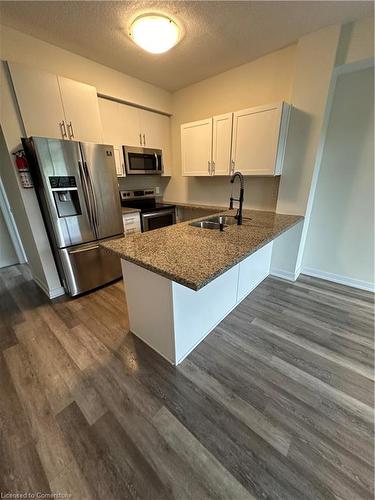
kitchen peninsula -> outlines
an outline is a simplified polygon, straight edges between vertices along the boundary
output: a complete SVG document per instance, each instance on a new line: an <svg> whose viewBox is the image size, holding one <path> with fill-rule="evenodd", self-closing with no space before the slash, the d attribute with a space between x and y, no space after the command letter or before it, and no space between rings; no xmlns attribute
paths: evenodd
<svg viewBox="0 0 375 500"><path fill-rule="evenodd" d="M302 220L301 216L279 214L265 211L243 210L243 225L232 224L225 226L223 231L213 230L192 226L190 221L152 231L102 243L102 247L118 255L121 259L131 331L175 366L179 364L220 321L262 281L269 275L273 240ZM234 218L235 210L219 213Z"/></svg>

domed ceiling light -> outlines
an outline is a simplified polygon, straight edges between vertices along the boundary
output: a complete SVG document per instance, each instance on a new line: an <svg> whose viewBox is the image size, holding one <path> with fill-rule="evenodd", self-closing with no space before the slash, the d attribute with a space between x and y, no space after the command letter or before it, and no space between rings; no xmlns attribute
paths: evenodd
<svg viewBox="0 0 375 500"><path fill-rule="evenodd" d="M147 51L154 54L159 54L168 51L178 43L181 37L181 31L178 25L173 20L166 16L159 14L145 14L138 17L131 23L129 35L138 46Z"/></svg>

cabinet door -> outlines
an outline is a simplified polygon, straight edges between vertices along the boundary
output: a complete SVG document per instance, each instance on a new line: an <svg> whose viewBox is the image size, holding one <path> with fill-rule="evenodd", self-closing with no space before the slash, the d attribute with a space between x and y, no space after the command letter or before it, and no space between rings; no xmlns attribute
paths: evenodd
<svg viewBox="0 0 375 500"><path fill-rule="evenodd" d="M67 125L69 139L99 143L102 141L102 131L98 103L96 88L92 86L60 76L58 78Z"/></svg>
<svg viewBox="0 0 375 500"><path fill-rule="evenodd" d="M141 147L143 144L140 123L140 109L135 107L126 105L119 103L114 103L118 106L119 114L119 122L118 124L121 137L121 144L129 146Z"/></svg>
<svg viewBox="0 0 375 500"><path fill-rule="evenodd" d="M113 145L115 162L116 172L117 177L126 177L126 173L123 154L122 145Z"/></svg>
<svg viewBox="0 0 375 500"><path fill-rule="evenodd" d="M212 118L208 119L184 124L181 125L181 143L182 165L182 174L186 176L206 176L211 175L212 137Z"/></svg>
<svg viewBox="0 0 375 500"><path fill-rule="evenodd" d="M35 70L17 63L8 62L12 80L26 133L27 136L37 136L60 139L64 138L63 133L63 126L64 114L58 82L57 75Z"/></svg>
<svg viewBox="0 0 375 500"><path fill-rule="evenodd" d="M230 171L231 152L232 130L233 114L231 113L226 114L213 117L213 129L212 164L212 173L215 175L229 175Z"/></svg>
<svg viewBox="0 0 375 500"><path fill-rule="evenodd" d="M241 172L245 175L276 175L276 168L281 122L283 103L277 103L272 105L257 107L235 112L233 120L233 134L232 151L233 169Z"/></svg>
<svg viewBox="0 0 375 500"><path fill-rule="evenodd" d="M103 98L99 98L98 101L100 117L102 125L102 133L103 143L112 145L123 144L123 137L121 133L120 122L120 104Z"/></svg>
<svg viewBox="0 0 375 500"><path fill-rule="evenodd" d="M144 140L144 147L149 148L161 149L163 158L163 175L171 175L171 159L170 136L170 118L167 116L144 110L140 110L142 137Z"/></svg>

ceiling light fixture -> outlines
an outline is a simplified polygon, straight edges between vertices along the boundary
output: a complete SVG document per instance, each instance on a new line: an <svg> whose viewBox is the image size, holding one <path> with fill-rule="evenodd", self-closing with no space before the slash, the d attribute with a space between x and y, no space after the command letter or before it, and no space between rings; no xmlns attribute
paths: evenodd
<svg viewBox="0 0 375 500"><path fill-rule="evenodd" d="M129 35L138 46L147 51L155 54L159 54L168 51L180 41L180 27L170 18L160 14L145 14L136 18L132 23L130 27Z"/></svg>

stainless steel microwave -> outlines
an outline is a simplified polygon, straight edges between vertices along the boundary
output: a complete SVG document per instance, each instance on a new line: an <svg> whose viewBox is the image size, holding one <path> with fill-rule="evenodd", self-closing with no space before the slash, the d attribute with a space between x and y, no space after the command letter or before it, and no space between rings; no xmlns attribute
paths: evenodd
<svg viewBox="0 0 375 500"><path fill-rule="evenodd" d="M130 175L134 174L139 175L141 174L146 175L161 175L163 170L163 165L162 150L156 149L137 147L123 146L126 174Z"/></svg>

